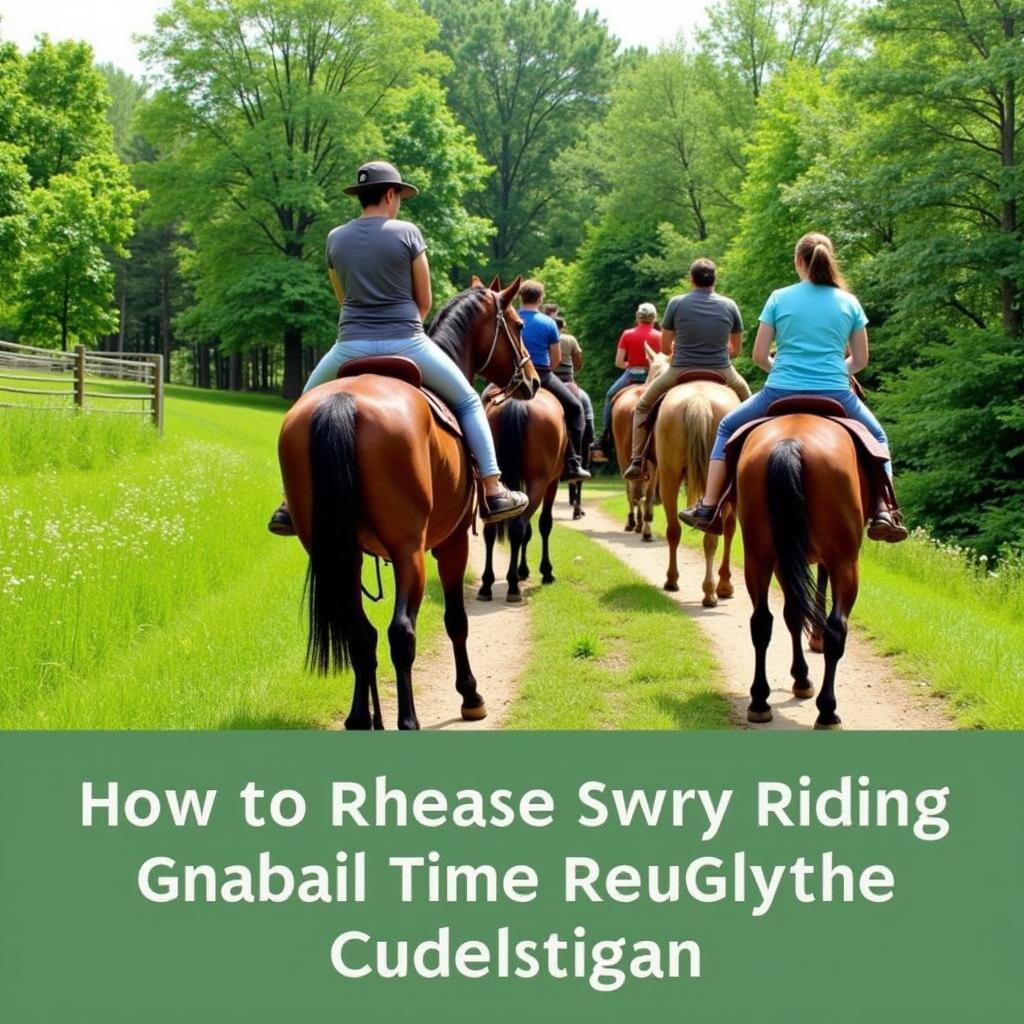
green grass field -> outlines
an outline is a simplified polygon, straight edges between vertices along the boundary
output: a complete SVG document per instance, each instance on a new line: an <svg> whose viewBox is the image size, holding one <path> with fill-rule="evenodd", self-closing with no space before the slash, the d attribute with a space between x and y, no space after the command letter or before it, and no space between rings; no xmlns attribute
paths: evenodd
<svg viewBox="0 0 1024 1024"><path fill-rule="evenodd" d="M0 501L6 513L0 522L0 648L7 652L0 667L0 726L11 728L188 728L322 726L347 707L351 691L347 678L320 679L303 671L305 628L301 598L306 558L297 542L271 537L264 524L280 495L275 439L285 404L272 398L170 388L167 397L165 438L159 440L129 417L78 416L9 410L0 424ZM440 621L437 586L431 586L420 619L421 654L439 639ZM379 628L390 614L390 600L370 608ZM382 676L390 663L382 650ZM384 582L390 597L390 572Z"/></svg>
<svg viewBox="0 0 1024 1024"><path fill-rule="evenodd" d="M939 692L948 695L958 720L965 728L1024 729L1024 574L1018 561L1001 564L995 572L961 548L938 545L918 531L909 541L893 546L865 540L861 554L861 588L851 621L865 631L878 650L894 658L901 673L927 681ZM595 486L606 495L601 507L625 521L627 505L620 485L603 481ZM684 529L682 542L697 549L702 541L696 531ZM654 517L658 537L664 537L664 514L659 505ZM734 561L742 563L742 538L737 530ZM745 601L741 578L737 588Z"/></svg>

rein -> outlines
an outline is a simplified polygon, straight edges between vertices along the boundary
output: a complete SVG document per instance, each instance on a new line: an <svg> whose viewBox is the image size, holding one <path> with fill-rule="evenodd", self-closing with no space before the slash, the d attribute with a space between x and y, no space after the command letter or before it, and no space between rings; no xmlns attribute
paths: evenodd
<svg viewBox="0 0 1024 1024"><path fill-rule="evenodd" d="M493 359L497 346L500 333L504 333L505 338L512 349L515 368L511 377L499 394L504 397L508 397L525 382L526 378L524 368L530 360L529 354L525 353L520 357L516 348L515 342L503 311L500 306L496 306L496 314L495 329L489 353L486 359L476 372L481 375Z"/></svg>

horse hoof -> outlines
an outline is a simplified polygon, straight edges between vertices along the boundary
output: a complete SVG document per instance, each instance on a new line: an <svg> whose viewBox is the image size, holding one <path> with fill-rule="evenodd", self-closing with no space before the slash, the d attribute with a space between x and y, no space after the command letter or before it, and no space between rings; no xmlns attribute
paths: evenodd
<svg viewBox="0 0 1024 1024"><path fill-rule="evenodd" d="M468 707L463 705L461 709L461 716L464 721L478 721L487 717L487 709L485 704L481 703L478 707Z"/></svg>
<svg viewBox="0 0 1024 1024"><path fill-rule="evenodd" d="M654 538L653 535L647 534L642 537L644 542L653 542Z"/></svg>
<svg viewBox="0 0 1024 1024"><path fill-rule="evenodd" d="M506 599L507 603L521 603L523 599L521 593L508 593Z"/></svg>
<svg viewBox="0 0 1024 1024"><path fill-rule="evenodd" d="M518 578L521 582L530 578L530 569L520 569L517 573Z"/></svg>
<svg viewBox="0 0 1024 1024"><path fill-rule="evenodd" d="M492 595L490 592L486 592L480 591L477 596L477 599L481 601L486 601L488 602L492 600Z"/></svg>
<svg viewBox="0 0 1024 1024"><path fill-rule="evenodd" d="M734 597L734 589L731 585L724 587L720 585L716 590L717 596L722 599L728 599Z"/></svg>
<svg viewBox="0 0 1024 1024"><path fill-rule="evenodd" d="M706 608L713 608L717 606L718 600L714 594L706 594L702 601L702 606Z"/></svg>
<svg viewBox="0 0 1024 1024"><path fill-rule="evenodd" d="M829 724L816 721L814 725L814 730L829 731L842 731L841 721L837 717L836 722Z"/></svg>
<svg viewBox="0 0 1024 1024"><path fill-rule="evenodd" d="M420 725L417 718L413 717L408 719L400 719L398 722L398 729L405 731L416 731L420 730Z"/></svg>
<svg viewBox="0 0 1024 1024"><path fill-rule="evenodd" d="M677 582L666 581L662 588L667 592L679 592L679 586Z"/></svg>
<svg viewBox="0 0 1024 1024"><path fill-rule="evenodd" d="M751 723L765 723L772 720L772 712L770 708L765 710L760 710L748 709L747 714L747 720Z"/></svg>
<svg viewBox="0 0 1024 1024"><path fill-rule="evenodd" d="M823 636L820 634L812 634L809 638L809 650L814 653L824 653L824 649Z"/></svg>
<svg viewBox="0 0 1024 1024"><path fill-rule="evenodd" d="M346 731L369 731L372 727L372 723L369 715L365 719L357 719L350 716L344 721L344 727Z"/></svg>
<svg viewBox="0 0 1024 1024"><path fill-rule="evenodd" d="M626 532L633 532L635 529L635 525L631 522L627 522L623 529Z"/></svg>
<svg viewBox="0 0 1024 1024"><path fill-rule="evenodd" d="M806 699L815 696L815 688L813 684L809 682L802 685L794 681L792 688L793 696L799 699Z"/></svg>
<svg viewBox="0 0 1024 1024"><path fill-rule="evenodd" d="M542 585L549 585L555 583L555 577L552 575L542 578Z"/></svg>

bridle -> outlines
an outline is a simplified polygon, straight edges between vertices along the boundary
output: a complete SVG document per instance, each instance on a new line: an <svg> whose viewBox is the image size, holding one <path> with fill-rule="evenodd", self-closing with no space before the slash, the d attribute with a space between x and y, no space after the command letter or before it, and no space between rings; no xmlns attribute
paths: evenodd
<svg viewBox="0 0 1024 1024"><path fill-rule="evenodd" d="M496 296L495 301L495 329L489 353L485 361L476 371L481 376L492 360L498 344L499 336L503 333L512 350L512 354L515 367L512 375L509 380L499 393L502 397L510 397L513 392L526 382L525 366L530 362L529 354L517 348L515 341L499 301Z"/></svg>

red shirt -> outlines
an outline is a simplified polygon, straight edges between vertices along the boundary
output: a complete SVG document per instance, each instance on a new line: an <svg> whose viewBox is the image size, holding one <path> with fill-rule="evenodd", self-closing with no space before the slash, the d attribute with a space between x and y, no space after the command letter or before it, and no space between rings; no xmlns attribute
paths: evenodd
<svg viewBox="0 0 1024 1024"><path fill-rule="evenodd" d="M627 368L647 368L648 362L644 344L649 344L655 352L659 352L661 343L661 332L655 328L653 324L642 323L631 329L624 331L620 337L617 347L627 352Z"/></svg>

